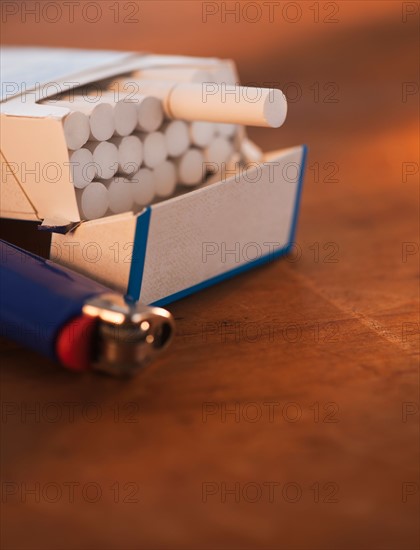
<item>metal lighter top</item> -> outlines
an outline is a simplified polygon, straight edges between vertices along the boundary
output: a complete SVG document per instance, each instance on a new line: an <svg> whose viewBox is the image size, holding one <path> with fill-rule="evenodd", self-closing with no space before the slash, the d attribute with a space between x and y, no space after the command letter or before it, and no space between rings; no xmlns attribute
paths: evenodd
<svg viewBox="0 0 420 550"><path fill-rule="evenodd" d="M93 360L93 368L115 375L125 375L130 374L140 366L145 366L162 350L168 345L174 332L174 322L171 314L162 308L145 306L139 303L131 303L125 300L121 295L110 293L99 295L87 301L82 308L82 314L95 318L97 322L97 337Z"/></svg>

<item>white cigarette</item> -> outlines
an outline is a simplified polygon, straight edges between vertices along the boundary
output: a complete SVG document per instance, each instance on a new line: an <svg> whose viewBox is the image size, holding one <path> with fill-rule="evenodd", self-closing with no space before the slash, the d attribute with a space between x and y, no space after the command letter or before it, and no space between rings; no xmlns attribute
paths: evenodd
<svg viewBox="0 0 420 550"><path fill-rule="evenodd" d="M137 136L131 135L132 136L121 137L112 139L112 143L118 147L118 172L124 174L131 175L138 171L143 160L143 146L141 141Z"/></svg>
<svg viewBox="0 0 420 550"><path fill-rule="evenodd" d="M201 122L196 120L190 124L190 134L192 143L198 147L207 147L210 143L214 136L216 132L216 125L212 122Z"/></svg>
<svg viewBox="0 0 420 550"><path fill-rule="evenodd" d="M128 89L132 90L132 99L139 102L144 101L146 97L148 98L152 97L161 100L161 106L164 111L166 106L162 103L166 101L172 89L177 83L158 80L144 80L132 78L130 79L120 79L113 82L110 89L117 91L122 88L124 90ZM199 83L198 86L202 87Z"/></svg>
<svg viewBox="0 0 420 550"><path fill-rule="evenodd" d="M103 142L98 142L90 141L84 146L92 152L94 162L96 167L97 178L106 180L112 178L116 173L118 169L118 149L116 145L110 142L105 141Z"/></svg>
<svg viewBox="0 0 420 550"><path fill-rule="evenodd" d="M225 170L225 172L229 172L231 176L233 172L238 173L241 168L242 164L241 163L242 161L241 156L239 152L235 151L236 152L233 152L231 156L226 163ZM229 178L230 177L229 175L225 173L225 180L226 178L226 174Z"/></svg>
<svg viewBox="0 0 420 550"><path fill-rule="evenodd" d="M104 184L97 181L93 181L81 191L80 199L79 203L80 203L82 218L90 220L99 218L105 215L109 206L109 196L108 191Z"/></svg>
<svg viewBox="0 0 420 550"><path fill-rule="evenodd" d="M231 65L230 61L223 61L216 66L211 68L212 77L214 81L220 84L225 83L223 84L234 85L239 84L237 77L236 71Z"/></svg>
<svg viewBox="0 0 420 550"><path fill-rule="evenodd" d="M138 136L142 142L143 146L143 161L147 168L155 168L167 158L166 140L162 132L152 132L150 133L140 133Z"/></svg>
<svg viewBox="0 0 420 550"><path fill-rule="evenodd" d="M88 116L90 129L90 140L105 141L111 138L115 131L114 112L112 105L105 102L98 102L94 103L90 101L82 96L76 96L72 99L62 100L47 100L44 103L58 107L64 107L69 109L73 112L79 112Z"/></svg>
<svg viewBox="0 0 420 550"><path fill-rule="evenodd" d="M155 189L154 176L152 171L147 168L141 168L131 179L132 196L136 204L143 206L149 205L153 201L155 194Z"/></svg>
<svg viewBox="0 0 420 550"><path fill-rule="evenodd" d="M132 186L131 182L128 178L120 177L114 177L109 182L105 182L107 186L109 195L109 208L113 214L118 214L132 210L133 205Z"/></svg>
<svg viewBox="0 0 420 550"><path fill-rule="evenodd" d="M155 97L138 95L133 98L135 102L137 111L137 130L145 132L154 132L161 126L164 118L164 114L161 100Z"/></svg>
<svg viewBox="0 0 420 550"><path fill-rule="evenodd" d="M175 166L171 161L166 160L156 167L153 171L155 190L156 195L159 197L164 198L168 197L173 194L176 186L177 180L177 172Z"/></svg>
<svg viewBox="0 0 420 550"><path fill-rule="evenodd" d="M97 173L92 153L86 148L81 148L76 151L70 151L69 154L71 177L73 184L76 188L81 189L85 188L89 183L93 181Z"/></svg>
<svg viewBox="0 0 420 550"><path fill-rule="evenodd" d="M228 160L224 165L223 163L219 171L211 173L206 179L205 186L207 186L220 181L225 181L231 177L235 176L236 174L240 173L241 165L241 157L239 153L235 152Z"/></svg>
<svg viewBox="0 0 420 550"><path fill-rule="evenodd" d="M209 145L213 138L215 134L216 130L216 126L214 123L208 122L195 121L190 123L190 134L192 143L196 146L203 148Z"/></svg>
<svg viewBox="0 0 420 550"><path fill-rule="evenodd" d="M114 106L114 111L115 133L120 136L129 136L135 129L137 125L137 105L134 103L123 99L116 102Z"/></svg>
<svg viewBox="0 0 420 550"><path fill-rule="evenodd" d="M206 83L202 84L178 84L173 88L169 97L168 107L171 117L192 120L200 120L256 126L273 127L280 127L286 118L287 110L286 98L280 90L276 89L244 87L223 84Z"/></svg>
<svg viewBox="0 0 420 550"><path fill-rule="evenodd" d="M63 125L67 147L71 150L76 150L82 147L88 141L90 133L89 119L86 114L79 112L71 112L64 118Z"/></svg>
<svg viewBox="0 0 420 550"><path fill-rule="evenodd" d="M283 93L277 89L253 87L245 87L234 85L211 83L180 83L156 80L138 80L130 82L138 87L140 93L161 98L166 116L170 118L192 121L203 121L266 127L280 127L286 118L287 110L287 102ZM125 81L126 85L131 81Z"/></svg>
<svg viewBox="0 0 420 550"><path fill-rule="evenodd" d="M248 163L260 163L263 159L263 152L258 146L248 139L244 138L240 145L240 151L245 162Z"/></svg>
<svg viewBox="0 0 420 550"><path fill-rule="evenodd" d="M77 99L81 101L88 101L89 97L92 102L96 101L97 105L103 103L111 105L113 109L114 127L114 134L117 136L128 136L133 132L137 124L137 109L136 104L129 97L127 92L121 94L116 91L104 91L99 89L95 92L88 92L81 96L76 96Z"/></svg>
<svg viewBox="0 0 420 550"><path fill-rule="evenodd" d="M169 121L161 128L165 138L167 150L170 157L178 157L187 151L190 145L189 126L183 121L176 120L172 121Z"/></svg>
<svg viewBox="0 0 420 550"><path fill-rule="evenodd" d="M235 134L238 128L239 127L235 124L231 124L217 123L216 126L216 133L217 135L221 135L228 138L232 138Z"/></svg>
<svg viewBox="0 0 420 550"><path fill-rule="evenodd" d="M91 138L98 141L105 141L111 138L114 133L115 129L114 111L111 104L105 103L99 103L92 111L89 118Z"/></svg>
<svg viewBox="0 0 420 550"><path fill-rule="evenodd" d="M204 162L204 155L200 150L192 148L178 159L176 161L178 180L178 183L189 186L195 186L202 182L204 178L204 174L203 170L205 169Z"/></svg>
<svg viewBox="0 0 420 550"><path fill-rule="evenodd" d="M173 68L163 67L159 68L154 68L146 69L134 72L134 78L138 79L153 80L159 80L179 82L191 82L195 83L210 82L214 82L214 77L207 71L199 69L186 67L179 67Z"/></svg>
<svg viewBox="0 0 420 550"><path fill-rule="evenodd" d="M220 171L222 163L226 163L231 156L233 152L233 146L231 142L226 138L222 136L216 136L212 141L209 146L205 149L204 154L206 165L207 170L214 172Z"/></svg>

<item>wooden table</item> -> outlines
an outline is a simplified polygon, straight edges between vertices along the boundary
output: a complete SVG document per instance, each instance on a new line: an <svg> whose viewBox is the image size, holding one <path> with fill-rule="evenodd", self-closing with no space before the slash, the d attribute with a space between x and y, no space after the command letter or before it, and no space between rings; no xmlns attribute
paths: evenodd
<svg viewBox="0 0 420 550"><path fill-rule="evenodd" d="M243 83L279 82L291 99L288 121L282 130L250 130L251 136L266 150L307 142L309 155L295 254L173 304L179 332L170 351L136 379L128 382L97 376L73 376L11 342L1 341L2 447L2 547L6 549L300 549L304 550L413 549L419 545L419 95L419 16L414 2L280 3L270 17L268 4L258 3L262 11L239 2L236 15L223 14L220 2L120 2L119 22L114 22L116 3L100 1L101 17L94 25L75 7L75 23L69 24L65 15L55 24L53 11L36 23L32 15L22 24L20 11L3 25L3 43L90 47L232 57L237 61ZM31 225L4 222L2 236L39 250L47 245ZM138 4L137 23L123 22Z"/></svg>

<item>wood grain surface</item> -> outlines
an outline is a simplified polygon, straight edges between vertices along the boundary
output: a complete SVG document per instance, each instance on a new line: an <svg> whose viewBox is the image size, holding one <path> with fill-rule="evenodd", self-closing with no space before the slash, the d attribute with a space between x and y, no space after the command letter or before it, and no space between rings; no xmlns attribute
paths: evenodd
<svg viewBox="0 0 420 550"><path fill-rule="evenodd" d="M117 2L100 1L100 20L91 24L81 10L88 2L76 2L73 24L64 12L57 23L54 14L23 17L23 9L47 2L2 2L18 13L3 18L2 43L101 48L228 57L236 60L243 83L277 83L289 96L289 117L282 130L250 130L250 136L266 150L307 143L309 158L294 254L171 305L179 329L171 350L133 381L118 381L99 376L72 376L44 359L8 341L1 341L1 459L2 489L1 542L4 549L195 549L394 550L419 548L419 13L418 2L142 2ZM2 222L2 236L39 252L49 245L30 223ZM236 9L236 16L223 13L224 7Z"/></svg>

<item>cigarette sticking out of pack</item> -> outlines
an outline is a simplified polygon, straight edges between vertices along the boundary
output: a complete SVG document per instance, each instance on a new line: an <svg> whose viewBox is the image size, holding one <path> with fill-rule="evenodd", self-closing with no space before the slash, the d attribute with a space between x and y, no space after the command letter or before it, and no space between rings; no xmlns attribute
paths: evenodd
<svg viewBox="0 0 420 550"><path fill-rule="evenodd" d="M287 102L283 93L277 89L254 87L246 87L213 82L180 82L156 80L126 80L117 80L112 86L115 91L131 86L140 94L157 97L161 99L165 115L171 119L180 119L190 121L201 121L278 128L284 123L287 113Z"/></svg>
<svg viewBox="0 0 420 550"><path fill-rule="evenodd" d="M261 160L262 152L246 138L243 127L247 125L277 128L283 124L287 113L287 104L284 94L278 89L244 87L220 81L212 70L168 68L145 69L137 72L130 78L120 78L111 82L99 83L97 88L84 93L82 89L44 101L45 104L68 108L69 113L63 120L64 133L69 153L70 176L74 186L82 218L90 220L131 210L138 211L146 206L203 185L208 185L220 179L235 166Z"/></svg>

